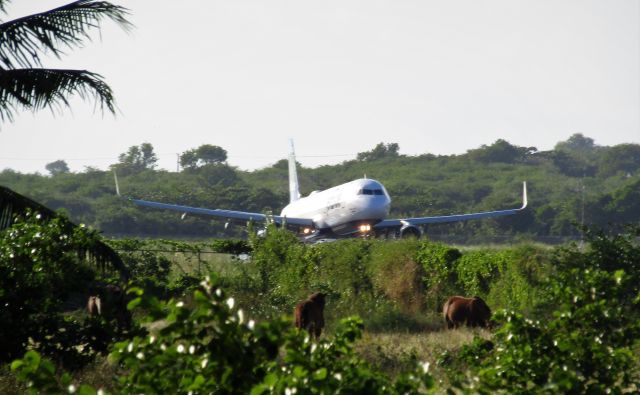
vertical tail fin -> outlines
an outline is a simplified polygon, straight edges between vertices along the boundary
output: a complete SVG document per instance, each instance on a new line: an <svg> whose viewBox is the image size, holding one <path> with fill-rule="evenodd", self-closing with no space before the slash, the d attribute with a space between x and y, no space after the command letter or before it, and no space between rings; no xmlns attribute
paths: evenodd
<svg viewBox="0 0 640 395"><path fill-rule="evenodd" d="M115 170L113 170L113 172L115 183L116 195L120 197L121 196L120 193L118 181L117 175Z"/></svg>
<svg viewBox="0 0 640 395"><path fill-rule="evenodd" d="M299 186L297 174L296 163L294 148L293 139L289 139L290 143L289 166L289 182L290 202L297 201L300 197Z"/></svg>

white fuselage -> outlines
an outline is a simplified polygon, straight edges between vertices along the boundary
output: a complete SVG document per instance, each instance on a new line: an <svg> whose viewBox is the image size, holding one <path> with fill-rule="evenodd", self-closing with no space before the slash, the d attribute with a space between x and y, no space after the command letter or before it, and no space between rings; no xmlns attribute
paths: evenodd
<svg viewBox="0 0 640 395"><path fill-rule="evenodd" d="M386 218L389 212L391 200L385 188L380 182L370 179L359 179L321 191L314 191L308 196L292 202L283 209L281 213L282 217L312 218L316 229L339 229L346 225L360 222L372 225Z"/></svg>

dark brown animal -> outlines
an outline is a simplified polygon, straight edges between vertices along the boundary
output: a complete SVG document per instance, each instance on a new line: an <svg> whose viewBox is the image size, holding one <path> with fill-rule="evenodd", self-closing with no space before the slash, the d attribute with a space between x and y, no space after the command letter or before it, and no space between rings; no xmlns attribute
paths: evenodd
<svg viewBox="0 0 640 395"><path fill-rule="evenodd" d="M98 316L102 314L101 309L101 300L99 296L97 295L91 295L93 296L89 296L87 304L87 310L89 315L92 316Z"/></svg>
<svg viewBox="0 0 640 395"><path fill-rule="evenodd" d="M490 328L490 324L491 310L482 298L475 296L470 298L459 296L451 296L445 303L443 307L443 315L448 329L455 328L464 325L471 327L478 327Z"/></svg>
<svg viewBox="0 0 640 395"><path fill-rule="evenodd" d="M310 336L317 338L320 336L325 323L323 314L326 294L319 292L311 294L308 299L300 302L296 306L294 311L295 325L299 329L308 331Z"/></svg>
<svg viewBox="0 0 640 395"><path fill-rule="evenodd" d="M132 320L131 315L127 308L127 303L125 293L121 287L111 284L98 287L94 290L93 295L89 296L87 304L87 310L90 316L102 316L105 320L110 321L115 320L118 330L130 329Z"/></svg>

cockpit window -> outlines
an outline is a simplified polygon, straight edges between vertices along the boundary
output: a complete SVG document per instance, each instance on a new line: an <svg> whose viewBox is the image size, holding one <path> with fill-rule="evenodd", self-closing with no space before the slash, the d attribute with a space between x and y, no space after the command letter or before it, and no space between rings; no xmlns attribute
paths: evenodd
<svg viewBox="0 0 640 395"><path fill-rule="evenodd" d="M383 191L380 189L375 189L375 190L363 188L358 191L358 195L384 195Z"/></svg>

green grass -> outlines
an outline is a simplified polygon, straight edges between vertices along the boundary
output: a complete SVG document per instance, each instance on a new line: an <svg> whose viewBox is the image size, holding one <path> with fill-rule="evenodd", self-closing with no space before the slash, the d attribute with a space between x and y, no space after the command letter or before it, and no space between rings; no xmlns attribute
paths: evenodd
<svg viewBox="0 0 640 395"><path fill-rule="evenodd" d="M465 344L470 343L476 335L488 339L491 335L487 330L461 328L454 330L446 330L426 331L419 333L404 333L400 332L378 333L365 332L362 339L357 342L356 351L364 359L393 377L403 371L407 371L415 361L424 362L429 362L431 372L437 382L447 384L447 379L444 370L438 366L437 362L444 351L455 352Z"/></svg>

